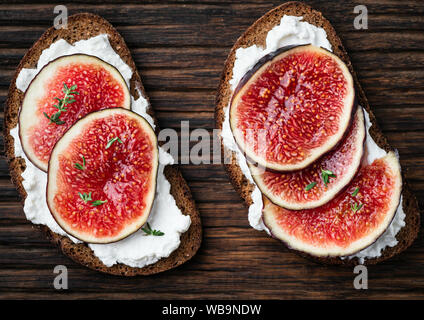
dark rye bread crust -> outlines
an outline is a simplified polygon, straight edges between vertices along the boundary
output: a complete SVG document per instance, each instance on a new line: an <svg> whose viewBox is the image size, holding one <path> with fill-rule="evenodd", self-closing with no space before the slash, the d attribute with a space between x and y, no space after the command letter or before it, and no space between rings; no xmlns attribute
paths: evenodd
<svg viewBox="0 0 424 320"><path fill-rule="evenodd" d="M284 15L303 16L303 20L322 28L326 31L328 39L332 46L333 52L346 63L353 77L359 102L369 113L372 124L370 134L379 146L387 151L392 150L381 130L378 126L376 120L358 80L346 51L330 22L323 17L322 13L315 10L305 4L298 2L288 2L271 10L255 22L237 41L231 50L225 63L216 99L215 121L217 129L222 129L222 125L225 118L225 110L230 100L232 93L229 81L232 77L232 71L235 59L236 50L241 47L248 47L255 44L264 47L267 33L275 26L279 24L281 19ZM378 263L396 255L410 246L417 236L420 224L420 215L417 201L407 184L403 172L403 209L406 214L405 225L397 235L398 244L394 247L385 249L380 257L372 259L366 259L365 264L369 265ZM221 145L225 160L225 167L233 185L248 206L252 203L251 194L254 186L246 179L237 163L235 153L231 152ZM342 260L336 257L317 257L293 250L291 250L302 256L317 262L328 264L351 266L359 263L358 258Z"/></svg>
<svg viewBox="0 0 424 320"><path fill-rule="evenodd" d="M22 59L16 71L10 86L5 108L5 121L4 132L6 151L12 179L16 186L23 201L26 197L26 192L22 185L21 173L26 169L25 160L14 157L14 141L9 131L17 125L19 109L22 103L24 94L15 87L16 79L22 68L35 68L39 59L40 53L58 39L63 39L71 43L101 34L108 34L110 44L128 66L132 69L133 73L130 83L130 91L132 96L138 99L140 91L146 99L148 99L130 52L122 37L111 24L101 17L93 14L83 13L68 17L68 28L57 30L53 27L47 30ZM116 264L111 267L107 267L94 255L92 250L85 244L75 244L69 238L55 233L45 226L37 226L45 232L52 242L57 244L63 252L75 261L89 268L109 274L129 276L142 275L149 275L165 271L183 264L194 256L201 244L202 234L200 215L196 208L189 189L177 166L166 166L164 172L171 185L171 193L175 199L178 206L184 214L191 216L191 225L188 231L181 236L181 245L167 258L160 259L157 263L140 268L136 268L121 264ZM148 113L153 116L153 109L149 107Z"/></svg>

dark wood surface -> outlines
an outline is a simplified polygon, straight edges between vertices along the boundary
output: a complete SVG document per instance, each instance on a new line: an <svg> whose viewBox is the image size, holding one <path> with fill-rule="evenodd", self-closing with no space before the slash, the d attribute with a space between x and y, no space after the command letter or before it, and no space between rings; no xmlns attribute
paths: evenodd
<svg viewBox="0 0 424 320"><path fill-rule="evenodd" d="M246 209L231 185L221 165L183 165L182 171L189 184L201 214L204 227L203 245L192 261L177 269L151 277L121 278L100 274L76 264L63 255L26 221L18 195L10 179L6 161L3 155L0 159L0 298L142 298L146 299L251 298L275 299L298 298L396 298L410 299L424 298L424 243L422 234L410 249L392 260L369 268L369 289L360 291L353 289L353 269L321 266L286 251L280 243L249 227ZM107 0L98 5L92 1L77 1L67 7L70 14L85 11L100 14L114 24L129 45L162 128L180 128L180 120L189 120L191 129L200 128L212 131L215 92L222 67L231 46L246 28L267 11L281 2L275 1L146 1L141 4L122 4L118 1ZM355 1L306 1L323 13L332 23L344 42L381 127L392 145L399 150L402 166L422 208L424 202L424 1L362 0L369 12L369 30L354 30L353 25ZM12 74L25 52L52 23L54 17L52 1L47 4L40 2L8 1L0 5L0 102L4 104ZM67 265L69 272L69 290L60 292L53 289L53 267L59 264Z"/></svg>

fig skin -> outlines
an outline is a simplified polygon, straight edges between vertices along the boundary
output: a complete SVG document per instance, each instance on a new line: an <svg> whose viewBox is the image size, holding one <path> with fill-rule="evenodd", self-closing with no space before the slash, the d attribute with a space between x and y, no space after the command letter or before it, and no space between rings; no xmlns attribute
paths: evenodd
<svg viewBox="0 0 424 320"><path fill-rule="evenodd" d="M294 48L307 46L310 44L305 44L303 45L291 45L282 47L262 57L241 79L234 91L231 100L230 105L232 105L235 97L250 79L263 65L282 53L283 53Z"/></svg>
<svg viewBox="0 0 424 320"><path fill-rule="evenodd" d="M139 230L140 230L144 223L138 228L129 233L124 234L120 237L111 241L92 241L88 242L79 235L71 230L58 219L55 214L52 213L54 212L48 196L49 185L51 182L49 177L47 181L46 192L46 202L50 212L53 218L60 227L68 234L81 241L85 243L100 244L105 244L114 243L122 240L130 236ZM125 109L121 108L109 108L100 110L87 114L77 121L65 132L64 137L73 126L89 117L95 117L99 113L116 110L122 110L130 113L138 118L142 119L145 123L145 124L149 126L153 133L155 132L154 130L145 118L130 110ZM154 176L152 188L154 189L155 193L154 197L149 209L145 214L146 218L145 221L147 221L151 213L156 194L157 184L159 165L159 148L156 134L154 134L156 149L158 163L154 172ZM52 155L54 150L62 138L56 142L56 143L52 151ZM51 156L49 162L49 169L51 165Z"/></svg>
<svg viewBox="0 0 424 320"><path fill-rule="evenodd" d="M100 64L105 64L114 70L115 70L120 79L124 85L124 90L129 99L129 103L128 108L121 107L130 111L131 105L131 98L130 91L126 82L122 75L116 67L110 64L96 56L80 53L74 53L76 54L65 55L58 57L53 60L49 62L44 66L43 66L37 74L30 82L27 88L24 93L24 97L23 97L22 101L24 101L31 86L37 79L41 72L46 68L52 64L63 58L78 56L85 56L99 61ZM47 173L48 169L41 166L37 161L33 161L33 155L25 149L25 145L21 143L22 144L22 149L25 155L31 162L35 166L42 171ZM22 122L21 118L22 106L20 106L18 114L18 121L19 127L18 134L21 142L23 141L23 133L21 129L23 127L21 122ZM68 131L72 126L65 130ZM81 119L85 117L85 114Z"/></svg>
<svg viewBox="0 0 424 320"><path fill-rule="evenodd" d="M233 121L231 121L231 108L233 108L234 102L242 90L252 77L267 63L273 60L275 57L293 49L304 47L318 48L325 51L343 66L351 79L352 85L352 104L349 106L351 111L342 135L340 137L337 142L330 147L319 152L319 157L312 157L306 161L301 165L290 166L289 168L277 168L259 163L248 154L243 148L243 147L236 138L234 139L236 143L248 162L260 167L266 168L266 170L277 172L289 172L302 170L310 165L329 152L335 149L343 141L349 130L349 129L353 122L353 118L358 107L356 90L354 89L353 78L348 68L341 59L325 48L314 46L310 44L304 44L302 45L291 45L280 48L266 55L259 60L241 79L233 93L231 98L229 107L230 109L230 128L234 135L235 128L234 127Z"/></svg>

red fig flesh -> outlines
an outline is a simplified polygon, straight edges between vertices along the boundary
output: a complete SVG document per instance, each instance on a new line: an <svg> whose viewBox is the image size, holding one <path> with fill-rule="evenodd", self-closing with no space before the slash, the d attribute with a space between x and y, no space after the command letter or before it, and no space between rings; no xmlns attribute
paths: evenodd
<svg viewBox="0 0 424 320"><path fill-rule="evenodd" d="M256 166L249 165L254 180L258 187L267 198L277 205L289 209L294 210L309 209L318 207L328 202L332 199L346 186L350 183L359 169L364 151L365 130L364 117L362 108L358 108L354 118L353 123L344 139L336 148L325 155L306 168L301 170L290 172L282 172L268 171Z"/></svg>
<svg viewBox="0 0 424 320"><path fill-rule="evenodd" d="M120 108L111 108L91 113L74 124L57 142L51 154L48 169L47 202L52 215L61 227L69 234L87 243L108 243L120 240L135 232L147 221L153 202L156 190L156 180L158 164L158 149L156 136L152 128L144 118L128 110Z"/></svg>
<svg viewBox="0 0 424 320"><path fill-rule="evenodd" d="M291 248L317 256L345 256L353 254L367 247L376 241L389 226L396 212L400 199L402 184L399 161L393 152L389 152L384 158L376 159L372 164L363 166L349 187L332 200L319 208L304 210L288 210L277 206L264 197L263 218L264 222L270 230L273 236L281 240Z"/></svg>
<svg viewBox="0 0 424 320"><path fill-rule="evenodd" d="M309 45L293 47L286 47L261 59L255 67L244 76L234 93L230 108L230 124L235 140L248 159L262 167L278 171L292 171L305 168L337 145L342 139L350 124L355 108L355 96L352 76L344 63L336 56L324 49Z"/></svg>

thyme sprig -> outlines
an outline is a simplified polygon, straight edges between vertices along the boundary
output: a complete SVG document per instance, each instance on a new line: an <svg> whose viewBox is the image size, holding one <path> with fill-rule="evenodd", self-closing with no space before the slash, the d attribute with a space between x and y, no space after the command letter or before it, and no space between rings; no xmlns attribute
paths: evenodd
<svg viewBox="0 0 424 320"><path fill-rule="evenodd" d="M79 169L80 170L85 170L86 168L86 163L85 158L86 157L82 156L81 157L83 161L82 166L80 163L76 163L74 164L75 168Z"/></svg>
<svg viewBox="0 0 424 320"><path fill-rule="evenodd" d="M107 144L105 149L106 149L110 148L115 141L117 141L122 144L123 143L119 137L115 137L111 139L110 139Z"/></svg>
<svg viewBox="0 0 424 320"><path fill-rule="evenodd" d="M359 204L358 206L358 203L353 203L355 204L351 205L351 208L354 213L355 213L361 209L364 205L365 204Z"/></svg>
<svg viewBox="0 0 424 320"><path fill-rule="evenodd" d="M79 95L79 92L76 91L77 87L77 85L73 85L69 88L64 81L63 85L64 86L63 91L64 95L65 93L63 100L57 97L53 98L59 102L57 103L52 106L59 110L58 111L50 116L45 112L43 112L46 118L50 120L50 123L54 123L57 125L61 125L65 123L65 122L60 119L62 112L66 112L67 110L66 104L67 105L68 105L76 101L74 100L75 95Z"/></svg>
<svg viewBox="0 0 424 320"><path fill-rule="evenodd" d="M156 236L162 236L165 234L162 231L158 230L152 230L152 229L149 223L147 223L145 227L142 228L142 232L143 230L146 234Z"/></svg>
<svg viewBox="0 0 424 320"><path fill-rule="evenodd" d="M93 202L92 196L92 192L86 193L84 193L78 192L79 197L86 203L91 202L91 204L93 207L98 206L107 202L107 200L94 200Z"/></svg>
<svg viewBox="0 0 424 320"><path fill-rule="evenodd" d="M78 193L81 199L86 203L89 201L92 201L92 197L91 196L92 192L87 193L89 194L85 193L80 193L80 192Z"/></svg>
<svg viewBox="0 0 424 320"><path fill-rule="evenodd" d="M329 178L332 177L332 178L336 178L336 176L332 171L328 170L326 170L322 169L321 172L322 179L326 187L328 182L329 182Z"/></svg>

